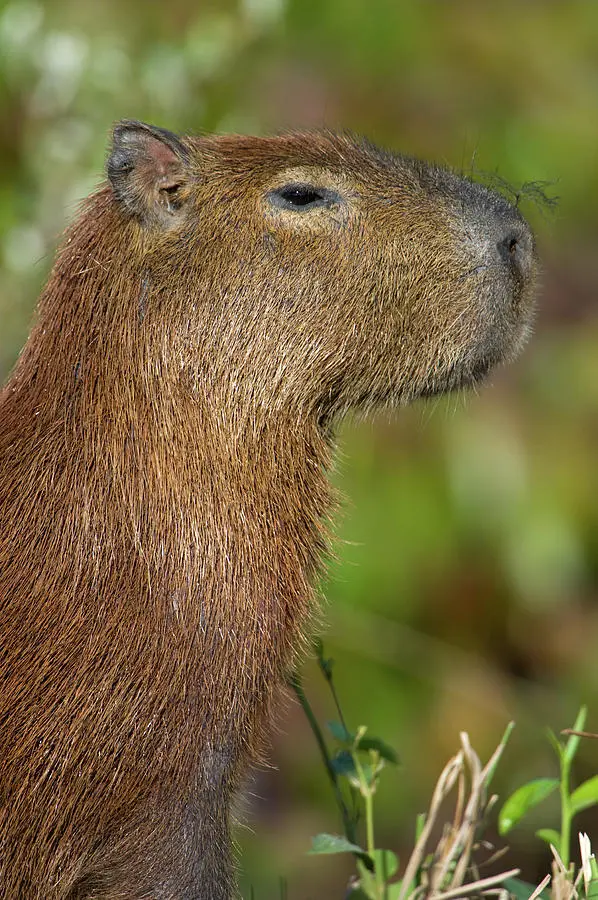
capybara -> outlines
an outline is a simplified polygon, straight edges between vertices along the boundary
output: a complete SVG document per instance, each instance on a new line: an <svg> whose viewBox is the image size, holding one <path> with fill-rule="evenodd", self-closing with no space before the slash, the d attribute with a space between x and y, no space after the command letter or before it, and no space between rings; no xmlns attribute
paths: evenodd
<svg viewBox="0 0 598 900"><path fill-rule="evenodd" d="M327 548L333 494L327 479L337 423L345 412L399 404L471 385L520 349L530 329L536 265L533 238L520 213L501 196L450 171L377 149L366 141L332 133L290 134L276 137L180 136L139 122L125 120L114 128L105 183L87 200L65 236L38 308L35 325L0 399L0 895L5 900L227 900L236 895L229 831L230 806L248 768L261 752L275 693L296 662L316 604L318 570Z"/></svg>

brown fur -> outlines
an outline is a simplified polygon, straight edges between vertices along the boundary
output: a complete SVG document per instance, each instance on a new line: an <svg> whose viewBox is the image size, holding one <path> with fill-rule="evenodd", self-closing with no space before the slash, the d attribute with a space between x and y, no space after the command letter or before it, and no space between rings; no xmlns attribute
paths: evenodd
<svg viewBox="0 0 598 900"><path fill-rule="evenodd" d="M534 271L532 240L522 219L503 199L448 172L378 151L364 142L327 134L272 138L212 137L183 139L133 122L115 131L108 183L89 199L67 234L39 305L37 322L0 399L0 895L7 900L142 900L228 900L234 893L228 834L229 805L244 773L259 751L273 693L295 661L315 600L314 585L324 549L332 499L326 476L333 447L334 423L345 410L397 403L469 384L520 347L528 327ZM298 210L274 204L270 191L300 181L337 192L329 204ZM491 253L512 232L505 259Z"/></svg>

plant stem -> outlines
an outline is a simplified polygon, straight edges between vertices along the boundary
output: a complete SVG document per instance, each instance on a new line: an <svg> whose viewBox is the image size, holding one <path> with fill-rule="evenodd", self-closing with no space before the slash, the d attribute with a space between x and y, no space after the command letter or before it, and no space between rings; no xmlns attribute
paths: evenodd
<svg viewBox="0 0 598 900"><path fill-rule="evenodd" d="M558 750L561 774L560 781L561 811L561 840L560 855L564 865L568 871L570 863L570 850L571 828L573 814L571 802L570 783L571 767L580 742L580 737L575 733L584 730L587 713L587 706L581 706L572 729L573 733L568 739L566 745Z"/></svg>
<svg viewBox="0 0 598 900"><path fill-rule="evenodd" d="M340 703L331 673L325 671L325 677L332 695L340 721L347 732L348 730L344 717Z"/></svg>
<svg viewBox="0 0 598 900"><path fill-rule="evenodd" d="M569 869L570 855L571 823L572 817L570 799L570 764L564 757L561 761L560 793L561 801L561 828L560 855L565 868Z"/></svg>
<svg viewBox="0 0 598 900"><path fill-rule="evenodd" d="M374 811L375 775L368 781L359 758L358 749L354 748L351 752L360 786L360 792L364 801L366 825L366 849L368 854L372 855L376 848L374 833ZM374 871L374 880L378 897L383 898L385 891L384 873L380 871L380 866L376 865ZM372 772L375 772L378 760L375 754L371 752Z"/></svg>
<svg viewBox="0 0 598 900"><path fill-rule="evenodd" d="M367 849L370 854L375 850L374 829L373 806L373 796L369 789L364 798L365 804L366 826L366 843Z"/></svg>
<svg viewBox="0 0 598 900"><path fill-rule="evenodd" d="M346 806L323 734L312 708L305 694L299 674L295 672L288 678L288 683L295 694L301 706L316 740L326 771L334 792L337 805L341 814L345 836L352 843L356 843L354 823Z"/></svg>
<svg viewBox="0 0 598 900"><path fill-rule="evenodd" d="M347 733L349 732L342 710L334 682L332 671L332 660L326 659L324 655L323 643L319 639L315 642L314 647L319 668L325 679L332 696L339 718L341 724ZM351 808L350 818L354 825L359 821L359 815L358 800L354 789L350 786L349 793L352 810Z"/></svg>

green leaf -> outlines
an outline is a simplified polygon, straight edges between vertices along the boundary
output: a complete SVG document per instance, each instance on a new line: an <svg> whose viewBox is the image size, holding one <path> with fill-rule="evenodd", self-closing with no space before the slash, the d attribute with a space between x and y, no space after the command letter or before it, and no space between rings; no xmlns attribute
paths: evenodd
<svg viewBox="0 0 598 900"><path fill-rule="evenodd" d="M403 883L402 880L386 886L385 891L385 900L398 900L401 890Z"/></svg>
<svg viewBox="0 0 598 900"><path fill-rule="evenodd" d="M510 737L516 723L512 721L507 725L500 742L498 746L498 752L491 767L489 769L486 776L485 785L486 789L488 789Z"/></svg>
<svg viewBox="0 0 598 900"><path fill-rule="evenodd" d="M570 735L565 746L563 757L565 763L570 765L577 751L579 744L581 738L577 735ZM579 711L574 724L572 730L577 731L583 731L585 725L587 714L587 706L582 706Z"/></svg>
<svg viewBox="0 0 598 900"><path fill-rule="evenodd" d="M349 841L342 836L338 836L324 833L320 833L312 838L312 848L307 852L311 855L350 853L364 855L365 851L359 846Z"/></svg>
<svg viewBox="0 0 598 900"><path fill-rule="evenodd" d="M416 817L415 840L416 844L419 839L425 826L426 822L426 813L419 813Z"/></svg>
<svg viewBox="0 0 598 900"><path fill-rule="evenodd" d="M341 776L355 775L355 766L353 758L350 752L346 750L343 750L339 752L332 758L331 763L332 768L335 773Z"/></svg>
<svg viewBox="0 0 598 900"><path fill-rule="evenodd" d="M348 731L342 723L335 721L329 721L327 724L332 736L339 742L343 744L351 744L355 737Z"/></svg>
<svg viewBox="0 0 598 900"><path fill-rule="evenodd" d="M573 792L570 799L571 809L573 815L598 803L598 775L592 777L583 783L577 788Z"/></svg>
<svg viewBox="0 0 598 900"><path fill-rule="evenodd" d="M370 858L368 856L367 861L371 867L372 871L370 871L365 859L358 859L357 863L357 867L360 877L359 882L359 886L366 896L372 900L376 900L377 894L377 886L375 877L373 871L373 864Z"/></svg>
<svg viewBox="0 0 598 900"><path fill-rule="evenodd" d="M395 853L389 850L374 850L369 855L374 864L375 872L381 874L386 882L395 875L399 867L399 861Z"/></svg>
<svg viewBox="0 0 598 900"><path fill-rule="evenodd" d="M519 879L513 878L508 878L503 884L511 896L517 900L528 900L535 890L535 886ZM549 895L544 891L538 896L543 900L548 900Z"/></svg>
<svg viewBox="0 0 598 900"><path fill-rule="evenodd" d="M358 728L356 733L353 737L353 745L355 750L359 746L363 739L367 731L367 726L360 725Z"/></svg>
<svg viewBox="0 0 598 900"><path fill-rule="evenodd" d="M359 750L368 751L372 750L378 752L381 758L395 765L398 765L399 761L396 751L381 739L373 737L362 737L357 746Z"/></svg>
<svg viewBox="0 0 598 900"><path fill-rule="evenodd" d="M544 778L532 780L516 790L506 801L499 814L499 832L502 837L530 810L551 794L559 785L559 781L553 778L549 779Z"/></svg>
<svg viewBox="0 0 598 900"><path fill-rule="evenodd" d="M536 832L536 836L547 843L549 845L553 845L558 852L561 844L561 835L554 829L544 828L546 829L540 829Z"/></svg>
<svg viewBox="0 0 598 900"><path fill-rule="evenodd" d="M546 728L546 733L547 737L559 759L561 761L563 760L564 752L564 748L562 743L558 739L554 732L550 728Z"/></svg>

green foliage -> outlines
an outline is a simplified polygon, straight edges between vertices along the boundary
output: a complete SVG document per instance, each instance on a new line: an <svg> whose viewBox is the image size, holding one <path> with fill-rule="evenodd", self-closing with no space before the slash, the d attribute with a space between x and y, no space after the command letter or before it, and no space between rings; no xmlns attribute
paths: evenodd
<svg viewBox="0 0 598 900"><path fill-rule="evenodd" d="M376 846L374 831L374 799L378 788L380 775L387 764L397 765L398 761L397 753L382 739L367 735L367 726L360 726L354 733L347 728L334 684L333 673L334 661L325 656L321 642L316 643L318 665L331 691L341 721L328 721L328 729L335 746L334 752L330 751L297 676L292 677L291 684L307 716L321 751L326 770L332 782L339 810L346 832L344 837L321 833L313 839L310 854L354 853L358 875L350 894L354 900L364 896L373 900L394 900L400 890L400 882L392 885L391 880L398 870L399 862L394 852ZM365 848L354 842L355 829L363 817L365 828Z"/></svg>
<svg viewBox="0 0 598 900"><path fill-rule="evenodd" d="M365 852L362 848L343 837L323 833L312 838L312 847L309 853L315 855L321 854L326 855L350 852L362 856Z"/></svg>
<svg viewBox="0 0 598 900"><path fill-rule="evenodd" d="M499 831L504 835L528 813L558 788L561 802L561 826L559 831L552 828L540 828L535 835L553 848L556 860L555 881L560 878L561 884L568 885L576 897L590 898L598 895L598 868L591 852L590 842L586 835L580 835L582 865L578 872L570 861L570 847L573 817L580 812L598 804L598 776L593 776L571 792L571 768L578 750L587 715L587 708L582 706L565 742L559 740L550 729L547 735L559 761L560 779L548 778L534 779L516 790L505 802L499 814ZM555 897L562 896L569 897L568 888L561 887L565 894L555 893Z"/></svg>
<svg viewBox="0 0 598 900"><path fill-rule="evenodd" d="M559 781L555 779L534 779L514 792L502 808L499 817L499 833L504 836L527 812L555 791L559 785Z"/></svg>
<svg viewBox="0 0 598 900"><path fill-rule="evenodd" d="M335 746L332 752L303 690L299 677L295 674L290 681L316 738L326 770L332 784L340 815L345 827L345 835L318 834L312 841L311 855L331 855L351 853L355 858L356 876L352 879L347 897L357 900L401 900L426 886L443 890L462 882L469 867L469 857L477 831L482 827L493 800L487 803L486 794L512 730L512 722L506 729L502 739L488 764L482 769L466 738L462 734L462 751L449 763L440 777L429 812L426 816L418 816L416 823L416 846L402 878L397 878L399 859L393 851L376 846L374 823L374 807L381 773L388 762L396 766L398 758L393 749L380 738L368 736L366 725L353 732L347 727L334 684L332 659L325 657L320 641L316 648L319 667L331 691L340 720L328 721L328 730ZM425 853L430 834L445 799L458 777L460 781L460 799L452 828L444 831L441 841L434 853ZM462 797L468 764L471 796L467 804ZM363 844L356 843L354 835L362 819L365 838ZM489 880L491 885L501 883L518 872L513 871ZM513 881L515 895L525 889L522 882ZM480 888L487 886L485 881L479 881Z"/></svg>
<svg viewBox="0 0 598 900"><path fill-rule="evenodd" d="M529 900L536 889L534 885L519 879L511 878L504 881L504 886L513 900ZM547 900L548 896L546 892L544 891L537 895L540 900Z"/></svg>
<svg viewBox="0 0 598 900"><path fill-rule="evenodd" d="M570 774L586 719L586 708L582 707L566 742L561 742L551 731L548 735L560 762L560 778L535 778L519 788L504 803L498 815L498 832L504 836L531 811L559 789L561 798L561 830L541 828L536 835L553 848L552 892L548 892L549 876L537 887L519 879L517 868L494 877L467 880L467 872L478 872L470 858L472 848L483 845L483 833L497 796L486 797L513 728L510 723L489 762L482 768L465 735L461 735L462 749L447 765L439 778L428 813L416 818L416 844L402 877L398 877L400 861L393 851L376 846L374 826L374 803L381 774L387 762L397 763L397 755L385 742L378 738L367 737L366 725L353 732L347 726L334 685L333 660L325 656L319 641L316 648L319 667L331 691L339 718L327 724L335 748L332 753L296 675L291 682L318 742L346 830L345 836L320 834L313 838L310 855L353 854L357 873L352 879L346 896L354 900L404 900L411 897L441 898L461 895L477 896L491 888L499 888L511 900L574 900L594 900L598 895L598 867L587 835L579 834L581 865L578 870L568 861L572 819L578 812L598 804L598 776L591 777L571 793ZM432 830L457 780L459 785L457 805L451 825L445 822L440 841L432 853L427 848ZM354 835L362 819L366 839L357 844ZM469 799L466 794L469 781Z"/></svg>
<svg viewBox="0 0 598 900"><path fill-rule="evenodd" d="M506 800L499 814L499 831L504 836L532 809L553 793L558 787L560 791L561 807L561 825L560 832L550 828L541 828L536 833L541 840L555 847L566 869L570 866L570 845L573 817L581 811L598 805L598 776L592 777L572 791L570 786L571 768L580 744L580 735L585 725L587 710L584 705L580 710L566 742L560 741L551 730L548 734L549 740L558 758L560 769L560 779L546 778L535 779L520 787Z"/></svg>
<svg viewBox="0 0 598 900"><path fill-rule="evenodd" d="M598 805L598 776L593 776L576 788L571 795L570 800L571 813L574 815L584 810L593 806Z"/></svg>

